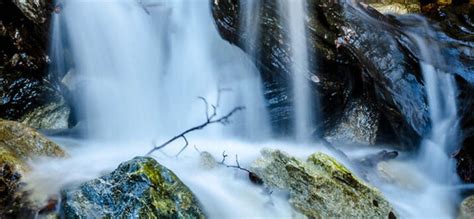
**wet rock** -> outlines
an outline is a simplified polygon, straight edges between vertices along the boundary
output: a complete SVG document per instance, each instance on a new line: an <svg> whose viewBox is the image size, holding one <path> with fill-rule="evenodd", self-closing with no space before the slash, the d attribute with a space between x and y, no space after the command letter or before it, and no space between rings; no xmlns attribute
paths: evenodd
<svg viewBox="0 0 474 219"><path fill-rule="evenodd" d="M11 121L0 120L0 194L0 218L33 217L36 206L28 200L28 193L22 190L24 186L21 182L21 177L30 170L27 162L33 158L46 156L51 157L63 157L67 155L59 146L47 139L35 130L20 123Z"/></svg>
<svg viewBox="0 0 474 219"><path fill-rule="evenodd" d="M196 198L192 193L179 179L173 172L162 166L152 158L148 157L137 157L129 161L120 164L118 168L111 173L99 178L83 183L79 187L67 189L62 192L61 212L64 217L69 218L89 217L92 218L204 218L205 216Z"/></svg>
<svg viewBox="0 0 474 219"><path fill-rule="evenodd" d="M392 151L382 150L380 152L366 156L356 162L365 166L372 167L376 166L378 163L394 159L398 156L398 152L396 151Z"/></svg>
<svg viewBox="0 0 474 219"><path fill-rule="evenodd" d="M387 13L392 14L400 14L415 13L419 13L421 9L419 4L407 4L393 3L389 4L379 3L368 4L378 11L385 14Z"/></svg>
<svg viewBox="0 0 474 219"><path fill-rule="evenodd" d="M49 16L49 14L50 10L46 10L50 6L51 2L50 0L12 0L12 1L23 13L28 19L36 23L41 24L46 22Z"/></svg>
<svg viewBox="0 0 474 219"><path fill-rule="evenodd" d="M62 98L59 102L53 102L46 105L35 108L34 110L26 115L21 119L22 123L26 124L31 127L38 129L67 129L69 126L69 119L71 111L70 107L66 103Z"/></svg>
<svg viewBox="0 0 474 219"><path fill-rule="evenodd" d="M367 145L372 145L376 143L380 117L379 112L373 103L364 103L365 100L358 98L349 102L342 116L334 127L327 131L325 135L326 140L331 143L355 143Z"/></svg>
<svg viewBox="0 0 474 219"><path fill-rule="evenodd" d="M38 107L44 107L61 101L63 90L55 74L50 74L47 70L49 62L49 57L47 56L49 35L49 20L52 1L24 0L0 1L0 42L3 42L0 51L0 118L19 121L27 114L32 113Z"/></svg>
<svg viewBox="0 0 474 219"><path fill-rule="evenodd" d="M278 150L265 149L261 151L262 157L256 160L252 165L251 170L261 177L266 185L272 188L288 191L290 195L290 202L295 209L309 218L329 218L333 217L340 218L348 217L381 218L386 218L390 215L395 215L391 206L384 198L381 193L356 177L346 168L334 159L323 153L316 153L310 156L306 161L302 161Z"/></svg>
<svg viewBox="0 0 474 219"><path fill-rule="evenodd" d="M420 182L423 182L422 176L418 175L413 169L410 165L402 162L390 161L382 161L376 165L377 172L377 176L382 180L388 183L396 185L403 188L416 191L422 189L424 185Z"/></svg>
<svg viewBox="0 0 474 219"><path fill-rule="evenodd" d="M205 169L212 169L216 167L217 166L217 162L213 155L206 151L204 151L200 153L200 166Z"/></svg>
<svg viewBox="0 0 474 219"><path fill-rule="evenodd" d="M430 128L429 118L424 87L417 59L405 48L406 42L401 38L399 25L375 10L357 3L349 5L346 1L312 0L308 2L308 51L312 65L306 71L308 77L315 74L319 78L318 82L311 82L311 89L320 94L320 107L322 112L323 124L316 124L326 130L334 129L352 99L371 96L367 104L375 104L377 108L387 119L399 140L406 146L417 146L421 138ZM258 58L255 62L260 67L264 82L273 86L266 86L266 96L270 101L269 108L274 120L281 120L281 115L291 115L291 92L287 82L291 80L291 73L288 69L292 62L288 43L286 39L287 33L280 24L286 17L279 18L277 3L273 1L261 1L260 16L240 17L243 13L239 13L247 1L229 0L214 0L212 10L219 32L223 38L247 51L252 40L241 28L240 22L258 24L261 31L260 44L250 45L253 51L257 51ZM284 124L291 124L291 118L283 117L288 122ZM373 138L367 135L366 139Z"/></svg>
<svg viewBox="0 0 474 219"><path fill-rule="evenodd" d="M470 196L468 197L462 201L460 206L458 219L469 219L474 218L474 196Z"/></svg>

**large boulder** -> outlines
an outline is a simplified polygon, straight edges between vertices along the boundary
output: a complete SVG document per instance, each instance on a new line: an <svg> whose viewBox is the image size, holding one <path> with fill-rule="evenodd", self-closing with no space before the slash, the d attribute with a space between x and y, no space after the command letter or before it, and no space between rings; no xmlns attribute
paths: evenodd
<svg viewBox="0 0 474 219"><path fill-rule="evenodd" d="M155 159L148 157L137 157L129 161L120 164L118 168L109 174L93 180L84 183L77 187L64 190L62 193L61 214L66 218L79 218L83 217L90 218L205 218L204 213L200 206L199 202L189 189L180 180L173 172L161 165Z"/></svg>
<svg viewBox="0 0 474 219"><path fill-rule="evenodd" d="M262 157L256 160L252 165L251 170L260 177L261 177L265 184L271 188L290 192L290 202L294 208L309 218L394 218L395 214L392 207L384 198L381 193L353 175L348 169L331 157L323 153L316 153L310 156L306 161L302 161L278 150L264 149L262 152Z"/></svg>
<svg viewBox="0 0 474 219"><path fill-rule="evenodd" d="M0 218L33 217L36 206L28 201L28 194L23 189L23 185L20 178L29 171L28 161L38 157L63 157L67 155L58 145L49 140L33 129L17 122L0 120Z"/></svg>

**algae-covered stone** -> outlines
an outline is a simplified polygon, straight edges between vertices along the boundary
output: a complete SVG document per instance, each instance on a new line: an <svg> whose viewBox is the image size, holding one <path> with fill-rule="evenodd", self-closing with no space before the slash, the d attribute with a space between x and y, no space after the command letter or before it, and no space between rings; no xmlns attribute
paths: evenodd
<svg viewBox="0 0 474 219"><path fill-rule="evenodd" d="M252 166L252 170L263 179L266 185L290 192L290 202L294 208L306 216L310 218L386 218L395 216L392 207L384 198L380 192L365 183L352 174L348 169L331 157L322 153L316 153L312 155L304 162L278 150L263 149L262 153L262 157L255 161Z"/></svg>
<svg viewBox="0 0 474 219"><path fill-rule="evenodd" d="M10 121L0 120L0 218L17 218L15 217L27 218L32 217L33 213L32 207L27 198L27 194L22 189L21 177L28 171L27 161L35 157L42 157L46 156L55 157L63 157L67 155L58 145L49 140L33 129L21 123Z"/></svg>
<svg viewBox="0 0 474 219"><path fill-rule="evenodd" d="M65 218L79 218L83 217L88 218L204 218L204 214L197 199L188 188L180 180L173 172L161 165L151 157L137 157L129 161L120 164L118 168L111 173L102 177L83 183L78 187L69 189L62 191L62 213Z"/></svg>
<svg viewBox="0 0 474 219"><path fill-rule="evenodd" d="M4 120L0 120L0 164L8 164L18 171L23 172L28 170L26 162L27 161L35 157L51 156L52 157L63 157L67 155L58 145L51 141L35 130L23 124L17 122Z"/></svg>

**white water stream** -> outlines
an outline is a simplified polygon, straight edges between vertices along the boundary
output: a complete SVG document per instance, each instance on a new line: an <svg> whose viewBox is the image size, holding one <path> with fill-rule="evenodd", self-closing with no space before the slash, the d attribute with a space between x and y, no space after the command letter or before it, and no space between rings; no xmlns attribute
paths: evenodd
<svg viewBox="0 0 474 219"><path fill-rule="evenodd" d="M87 78L87 86L83 94L82 111L87 120L88 140L54 139L69 150L71 157L65 160L45 160L35 162L33 172L25 178L39 201L58 192L63 186L92 179L113 170L122 162L137 156L144 155L152 146L152 142L161 143L180 132L205 120L204 104L196 97L203 96L211 103L217 102L218 89L231 90L221 93L218 115L223 115L237 106L246 106L245 110L231 118L232 123L228 126L214 125L187 136L191 145L178 159L166 157L158 151L153 155L158 161L175 172L196 195L210 218L284 218L299 217L289 205L284 194L275 194L270 197L248 181L246 175L234 170L221 168L210 171L201 169L198 164L200 155L193 147L201 151L208 151L220 160L223 150L232 157L237 154L241 165L248 166L259 154L259 150L264 147L279 148L301 158L323 149L320 145L270 141L271 133L258 71L247 56L241 51L220 38L213 22L208 2L179 0L125 0L103 1L69 0L63 2L60 14L54 15L53 27L62 31L53 30L53 46L62 50L63 45L54 40L66 33L75 64L75 72ZM396 183L387 183L375 178L371 179L392 203L401 217L443 216L450 217L455 214L450 203L452 197L446 194L448 184L440 181L452 173L446 168L428 164L431 158L423 157L414 161L392 161L387 168ZM302 68L308 65L305 41L304 0L286 3L285 11L290 17L288 26L295 65L291 68L295 75L294 84L297 139L303 141L311 134L310 96ZM433 133L424 143L422 154L429 154L434 159L449 159L439 146L446 145L447 137L443 137L455 116L455 102L446 102L451 96L440 98L436 83L450 83L450 79L432 71L429 65L423 64L431 107L445 105L441 112L432 111ZM373 153L375 149L359 150L346 150L351 158ZM177 141L162 151L170 155L177 153L183 142ZM248 33L258 34L259 30L253 24L242 24ZM431 173L442 169L443 175L434 177ZM247 7L246 13L257 13L254 7ZM419 46L425 55L424 44L420 41ZM337 157L329 151L323 151ZM229 158L229 164L235 161Z"/></svg>
<svg viewBox="0 0 474 219"><path fill-rule="evenodd" d="M291 71L293 78L292 84L293 90L294 112L294 130L296 140L302 142L309 140L312 133L314 115L318 112L311 112L313 103L310 88L310 82L306 79L309 77L307 72L309 68L309 57L307 51L306 16L306 0L279 0L279 5L281 17L285 17L288 19L284 19L283 25L288 32L288 39L290 43L291 61L292 59Z"/></svg>

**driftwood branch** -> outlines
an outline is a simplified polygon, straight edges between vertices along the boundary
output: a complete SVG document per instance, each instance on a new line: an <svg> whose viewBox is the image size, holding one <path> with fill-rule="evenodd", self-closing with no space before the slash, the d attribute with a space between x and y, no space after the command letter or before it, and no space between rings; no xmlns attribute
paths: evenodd
<svg viewBox="0 0 474 219"><path fill-rule="evenodd" d="M201 124L188 129L177 135L160 145L156 146L156 145L146 154L147 156L158 150L164 148L171 143L181 138L185 141L185 145L181 149L175 156L178 156L188 147L189 143L185 136L191 132L203 129L209 125L219 123L223 125L226 125L230 123L230 118L237 112L245 109L245 107L241 106L236 107L226 114L224 116L216 118L217 114L217 109L219 105L220 97L220 93L229 89L219 89L217 101L215 106L211 105L213 113L209 114L209 104L206 99L202 97L197 97L204 102L205 106L206 114L206 121Z"/></svg>

